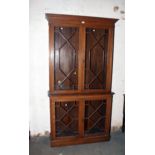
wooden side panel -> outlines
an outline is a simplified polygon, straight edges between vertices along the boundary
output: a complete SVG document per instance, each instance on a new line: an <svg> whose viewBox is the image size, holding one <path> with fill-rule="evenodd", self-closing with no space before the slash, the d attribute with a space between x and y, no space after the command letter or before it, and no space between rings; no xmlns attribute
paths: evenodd
<svg viewBox="0 0 155 155"><path fill-rule="evenodd" d="M113 59L113 43L114 37L113 39L114 33L114 28L110 28L109 31L108 42L108 46L107 61L107 71L106 80L107 78L106 84L106 88L107 92L110 92L111 90L112 77L112 73Z"/></svg>
<svg viewBox="0 0 155 155"><path fill-rule="evenodd" d="M55 125L55 102L51 100L50 101L50 114L51 128L51 138L52 140L56 138L56 134Z"/></svg>
<svg viewBox="0 0 155 155"><path fill-rule="evenodd" d="M106 113L106 118L105 131L106 135L109 135L110 134L111 126L111 119L112 105L112 96L110 96L107 98L107 102Z"/></svg>
<svg viewBox="0 0 155 155"><path fill-rule="evenodd" d="M49 80L50 88L50 92L53 92L54 90L54 26L51 24L49 24Z"/></svg>

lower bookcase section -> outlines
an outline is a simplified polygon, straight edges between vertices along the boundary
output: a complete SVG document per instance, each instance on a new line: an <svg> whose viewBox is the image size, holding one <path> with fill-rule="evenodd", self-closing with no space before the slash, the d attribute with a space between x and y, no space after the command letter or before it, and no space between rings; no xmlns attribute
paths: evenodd
<svg viewBox="0 0 155 155"><path fill-rule="evenodd" d="M83 95L73 96L75 95L68 96L58 95L51 97L50 101L51 119L51 146L57 146L68 145L86 143L90 143L102 141L106 141L110 139L111 116L112 102L112 94L96 95L98 94L94 95Z"/></svg>

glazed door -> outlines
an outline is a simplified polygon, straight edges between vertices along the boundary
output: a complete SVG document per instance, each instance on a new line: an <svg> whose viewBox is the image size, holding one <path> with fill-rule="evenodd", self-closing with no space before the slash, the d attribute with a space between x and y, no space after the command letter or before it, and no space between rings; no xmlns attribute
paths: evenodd
<svg viewBox="0 0 155 155"><path fill-rule="evenodd" d="M50 58L50 88L51 92L66 92L75 91L75 93L78 89L78 63L79 43L79 28L74 26L57 26L51 25L50 28L50 32L51 40L50 38L51 45L50 49L51 53Z"/></svg>
<svg viewBox="0 0 155 155"><path fill-rule="evenodd" d="M108 44L108 29L94 28L86 28L85 33L86 33L86 37L85 56L85 79L84 86L86 91L93 90L91 91L98 90L105 90L106 88L106 84L107 78L106 80L107 66L107 62Z"/></svg>
<svg viewBox="0 0 155 155"><path fill-rule="evenodd" d="M109 133L110 129L110 125L111 111L111 97L104 97L103 95L102 99L85 100L85 104L84 110L85 108L84 115L84 135L87 136L101 135L105 135Z"/></svg>
<svg viewBox="0 0 155 155"><path fill-rule="evenodd" d="M78 58L79 40L79 32L78 28L72 27L55 27L54 32L54 86L55 90L77 90L78 88Z"/></svg>
<svg viewBox="0 0 155 155"><path fill-rule="evenodd" d="M88 101L89 100L85 101L85 108L84 127L84 131L85 135L97 134L101 134L105 133L105 128L106 112L106 100L92 100Z"/></svg>
<svg viewBox="0 0 155 155"><path fill-rule="evenodd" d="M55 102L55 117L56 133L56 137L61 137L74 136L78 136L79 133L78 128L78 122L79 118L78 120L79 114L79 102L77 101L67 101L63 102Z"/></svg>
<svg viewBox="0 0 155 155"><path fill-rule="evenodd" d="M60 139L62 140L73 137L79 137L79 116L80 118L79 112L80 110L79 105L80 105L79 101L74 98L72 99L65 99L61 96L62 97L58 98L55 96L50 99L51 105L50 103L51 125L51 135L53 140Z"/></svg>

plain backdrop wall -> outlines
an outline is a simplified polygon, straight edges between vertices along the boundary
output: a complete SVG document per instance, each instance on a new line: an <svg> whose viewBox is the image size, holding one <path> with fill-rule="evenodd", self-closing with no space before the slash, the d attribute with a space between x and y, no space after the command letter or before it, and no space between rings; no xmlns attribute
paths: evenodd
<svg viewBox="0 0 155 155"><path fill-rule="evenodd" d="M30 117L29 115L30 130L32 135L39 134L37 133L43 134L50 131L50 126L49 103L49 99L47 95L47 91L49 90L49 81L48 50L48 24L45 18L45 13L65 14L90 16L103 17L115 18L119 19L115 26L114 51L113 73L112 90L115 94L113 98L112 119L112 128L116 128L118 129L122 126L123 106L124 82L124 78L125 50L125 34L124 4L124 0L30 0L30 46L30 96L29 100L30 104Z"/></svg>

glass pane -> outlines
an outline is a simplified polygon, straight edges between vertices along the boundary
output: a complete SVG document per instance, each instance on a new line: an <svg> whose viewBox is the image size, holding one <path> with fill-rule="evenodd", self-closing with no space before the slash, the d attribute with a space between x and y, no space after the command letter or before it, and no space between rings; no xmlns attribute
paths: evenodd
<svg viewBox="0 0 155 155"><path fill-rule="evenodd" d="M78 63L78 54L77 54L79 47L79 32L78 28L68 27L55 27L54 32L54 72L55 77L54 78L54 82L55 90L74 90L78 88L78 69L77 71Z"/></svg>
<svg viewBox="0 0 155 155"><path fill-rule="evenodd" d="M55 103L56 123L56 135L57 137L66 136L73 136L78 135L78 107L79 109L78 104L77 102L57 102Z"/></svg>
<svg viewBox="0 0 155 155"><path fill-rule="evenodd" d="M106 100L103 100L99 101L86 101L85 104L85 113L84 126L85 134L97 134L102 132L103 133L105 129L106 109Z"/></svg>
<svg viewBox="0 0 155 155"><path fill-rule="evenodd" d="M87 28L86 31L86 42L85 61L85 89L105 89L106 83L106 56L107 52L108 34L108 30L104 29L99 29Z"/></svg>

